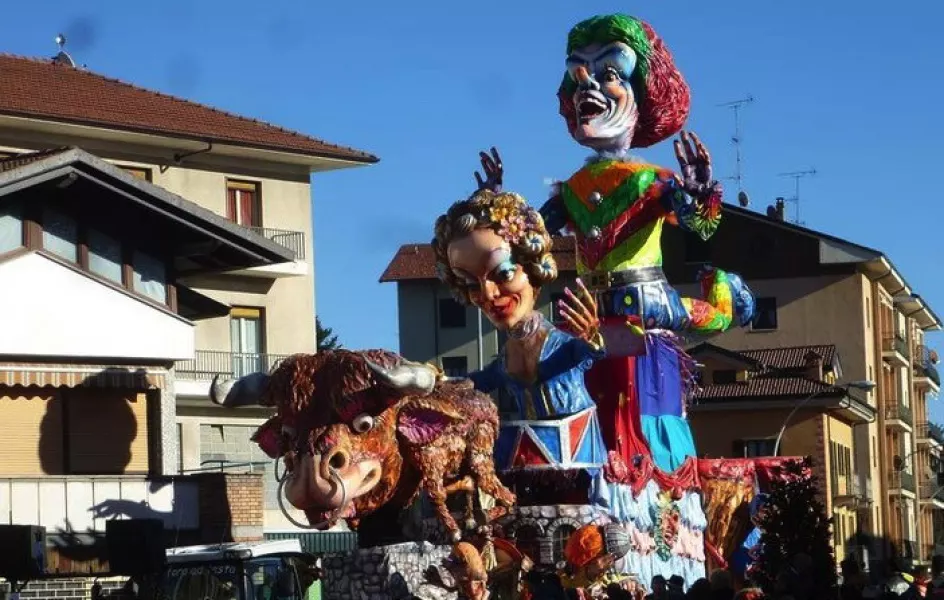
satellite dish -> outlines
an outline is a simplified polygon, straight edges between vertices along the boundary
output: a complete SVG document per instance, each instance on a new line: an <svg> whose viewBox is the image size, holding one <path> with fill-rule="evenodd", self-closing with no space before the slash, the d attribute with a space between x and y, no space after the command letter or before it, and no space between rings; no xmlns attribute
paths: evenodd
<svg viewBox="0 0 944 600"><path fill-rule="evenodd" d="M749 196L745 191L741 190L737 196L738 202L741 207L747 207L749 204Z"/></svg>

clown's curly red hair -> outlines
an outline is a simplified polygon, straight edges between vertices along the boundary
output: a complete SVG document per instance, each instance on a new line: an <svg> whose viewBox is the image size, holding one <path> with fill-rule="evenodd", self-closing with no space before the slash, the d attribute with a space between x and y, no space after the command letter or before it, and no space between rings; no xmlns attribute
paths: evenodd
<svg viewBox="0 0 944 600"><path fill-rule="evenodd" d="M630 46L637 55L637 66L631 82L635 94L639 112L639 117L630 147L647 147L671 137L681 130L689 114L691 102L690 89L661 38L648 23L630 16L617 14L593 17L578 24L570 32L567 51L585 44L623 42ZM566 74L558 92L560 112L572 132L576 127L577 121L576 108L573 101L574 82Z"/></svg>

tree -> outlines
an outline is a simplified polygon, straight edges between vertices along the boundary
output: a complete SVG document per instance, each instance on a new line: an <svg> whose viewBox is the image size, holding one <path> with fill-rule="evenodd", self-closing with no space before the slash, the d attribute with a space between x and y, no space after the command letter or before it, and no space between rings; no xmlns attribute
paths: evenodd
<svg viewBox="0 0 944 600"><path fill-rule="evenodd" d="M783 586L789 586L794 597L821 598L835 597L837 580L835 559L831 543L831 520L827 515L816 481L812 474L812 459L807 458L787 462L780 467L781 471L770 491L765 514L760 524L762 532L760 556L750 577L769 594L782 593Z"/></svg>
<svg viewBox="0 0 944 600"><path fill-rule="evenodd" d="M342 348L342 346L338 341L338 336L334 334L332 328L323 326L319 317L316 316L316 333L317 351L320 352L334 350Z"/></svg>

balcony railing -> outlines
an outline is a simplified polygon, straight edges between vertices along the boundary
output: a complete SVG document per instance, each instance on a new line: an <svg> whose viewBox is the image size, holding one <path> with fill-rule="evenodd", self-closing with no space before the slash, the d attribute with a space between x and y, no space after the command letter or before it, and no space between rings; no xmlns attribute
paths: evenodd
<svg viewBox="0 0 944 600"><path fill-rule="evenodd" d="M892 334L886 333L883 338L883 346L882 348L884 352L891 352L893 351L907 358L910 357L911 353L906 339L901 334L897 333Z"/></svg>
<svg viewBox="0 0 944 600"><path fill-rule="evenodd" d="M888 473L888 485L890 490L902 489L912 491L912 492L916 491L914 474L903 471L890 470Z"/></svg>
<svg viewBox="0 0 944 600"><path fill-rule="evenodd" d="M43 477L0 477L0 524L33 524L47 527L47 534L61 534L65 532L105 532L105 521L120 516L127 518L160 518L167 528L193 529L199 525L197 481L178 478L151 479L141 476L78 476L60 477L47 476Z"/></svg>
<svg viewBox="0 0 944 600"><path fill-rule="evenodd" d="M925 346L918 346L914 361L914 376L917 378L925 378L929 379L938 387L940 387L940 375L935 365L931 361L931 350Z"/></svg>
<svg viewBox="0 0 944 600"><path fill-rule="evenodd" d="M294 252L297 260L305 260L305 232L248 226L246 228Z"/></svg>
<svg viewBox="0 0 944 600"><path fill-rule="evenodd" d="M934 479L930 479L920 482L920 496L922 499L935 500L944 502L944 491L941 490L941 486Z"/></svg>
<svg viewBox="0 0 944 600"><path fill-rule="evenodd" d="M209 380L218 375L225 378L237 378L251 373L271 371L282 360L289 355L284 355L253 353L239 353L219 351L197 350L192 360L178 362L176 366L177 377L181 379L202 380Z"/></svg>
<svg viewBox="0 0 944 600"><path fill-rule="evenodd" d="M903 421L909 424L913 424L913 414L911 408L899 402L893 402L885 407L885 420L896 420Z"/></svg>

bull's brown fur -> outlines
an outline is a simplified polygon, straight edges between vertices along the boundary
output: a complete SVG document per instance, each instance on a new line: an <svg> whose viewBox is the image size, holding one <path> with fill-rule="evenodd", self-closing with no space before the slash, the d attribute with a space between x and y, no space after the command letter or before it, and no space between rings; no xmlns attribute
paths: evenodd
<svg viewBox="0 0 944 600"><path fill-rule="evenodd" d="M489 397L473 390L469 382L442 381L426 396L401 396L395 391L378 384L366 361L389 369L404 361L394 353L378 350L356 352L340 350L312 355L296 355L285 360L272 373L261 403L277 407L278 413L265 427L288 427L283 444L287 468L292 470L298 453L324 454L332 447L342 447L357 460L363 458L379 460L382 465L380 482L370 491L354 500L357 515L350 523L355 526L361 517L391 502L405 503L412 500L421 489L426 490L444 526L456 536L460 530L446 506L446 496L453 491L473 492L478 488L496 498L499 506L486 516L489 520L505 513L515 500L514 495L500 483L494 469L492 452L499 425L497 409ZM421 419L432 414L448 424L435 438L419 442L408 439L396 428L408 417ZM360 414L370 414L375 420L370 432L357 433L351 425L352 419Z"/></svg>

